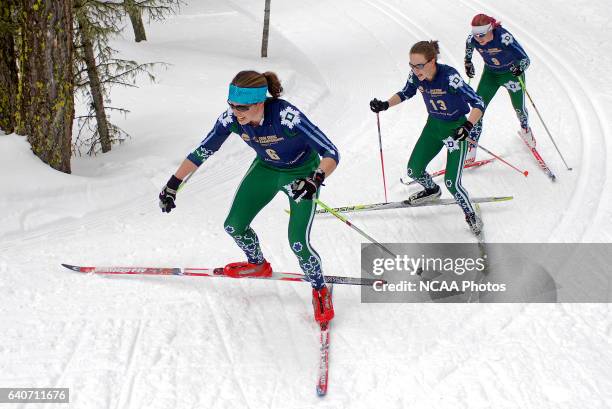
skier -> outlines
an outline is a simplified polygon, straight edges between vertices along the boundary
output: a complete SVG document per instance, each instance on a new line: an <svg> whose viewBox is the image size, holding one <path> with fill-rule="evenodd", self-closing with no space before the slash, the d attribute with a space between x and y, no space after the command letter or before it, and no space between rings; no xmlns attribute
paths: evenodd
<svg viewBox="0 0 612 409"><path fill-rule="evenodd" d="M480 53L485 64L483 72L476 92L483 100L486 107L496 93L499 87L503 86L507 89L520 124L521 129L519 134L529 148L535 148L536 143L531 131L528 120L528 114L525 101L525 91L517 77L525 81L524 71L529 67L530 61L524 50L511 33L504 29L496 19L484 14L477 14L472 21L472 33L467 37L465 53L465 73L470 79L476 75L472 59L474 48ZM474 161L476 156L476 147L470 144L470 150L466 160L466 164ZM478 140L482 131L482 120L475 125L474 139Z"/></svg>
<svg viewBox="0 0 612 409"><path fill-rule="evenodd" d="M427 121L410 157L407 168L408 175L425 188L412 196L407 200L413 204L433 201L441 196L441 189L432 179L426 168L430 161L446 146L447 154L445 181L446 186L464 212L466 221L475 235L479 235L482 229L482 221L475 212L461 181L464 160L468 149L465 138L473 134L473 127L480 119L484 111L482 99L462 79L458 72L452 67L438 63L439 46L437 41L420 41L413 45L410 51L410 62L411 72L404 88L386 101L374 99L370 102L370 109L377 114L414 96L417 90L421 92L429 114ZM469 118L464 117L469 111Z"/></svg>
<svg viewBox="0 0 612 409"><path fill-rule="evenodd" d="M330 176L339 162L339 153L334 145L299 109L279 97L282 91L282 86L276 74L272 72L241 71L234 78L229 86L228 109L219 116L213 128L195 150L190 153L164 187L159 196L161 212L170 212L175 206L177 191L183 180L219 149L231 133L238 134L257 154L237 190L228 215L224 223L225 230L245 253L247 261L227 264L224 269L225 274L236 278L250 276L269 276L273 273L270 263L265 260L256 232L249 226L255 217L281 190L290 197L289 243L312 287L314 313L316 322L328 322L334 317L334 311L331 296L324 281L320 257L310 244L309 236L316 206L312 198L318 198L320 188L326 178ZM272 97L267 97L268 91Z"/></svg>

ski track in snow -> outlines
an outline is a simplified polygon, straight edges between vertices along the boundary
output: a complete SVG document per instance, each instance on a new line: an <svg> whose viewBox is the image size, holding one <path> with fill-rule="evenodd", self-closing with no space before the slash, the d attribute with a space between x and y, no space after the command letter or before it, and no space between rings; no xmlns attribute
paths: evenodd
<svg viewBox="0 0 612 409"><path fill-rule="evenodd" d="M361 304L359 288L336 287L329 395L322 401L314 393L318 347L308 285L174 277L90 277L58 268L60 262L111 264L215 265L241 255L221 227L235 187L254 156L240 141L229 141L186 185L172 214L159 216L154 189L80 215L27 226L45 213L46 199L20 213L20 228L0 238L0 316L4 331L0 331L0 384L71 387L72 407L85 408L237 408L374 408L606 408L612 406L610 309L609 305L533 304L477 305ZM484 207L488 239L502 241L571 242L606 240L597 229L612 196L607 178L609 145L604 109L592 97L592 85L578 73L572 60L557 51L508 5L475 0L445 1L419 6L400 1L346 0L333 3L288 1L273 4L269 66L279 68L289 98L338 143L343 162L323 192L322 200L332 205L382 200L376 121L366 105L372 97L386 98L402 87L408 74L407 53L413 41L440 38L444 60L462 72L462 45L469 28L469 16L484 10L498 16L532 56L527 85L573 171L566 172L531 106L528 112L543 156L559 178L552 185L514 135L517 122L501 89L486 118L484 145L531 171L527 182L499 164L464 173L467 187L472 195L489 192L495 179L495 194L518 194L511 203ZM198 47L207 42L228 41L211 61L229 56L255 67L265 67L254 55L241 56L246 38L260 36L261 5L234 1L222 5L209 2L188 5L164 26L150 26L153 35L146 51L191 56L198 65ZM350 220L382 242L472 240L456 208L411 209L350 215ZM397 182L425 120L420 96L381 116L389 199L403 199L409 192ZM357 275L361 237L331 217L321 217L312 230L313 244L321 254L326 273ZM298 268L291 250L287 247L285 218L278 216L288 204L281 194L253 222L269 261L288 270ZM202 40L189 30L189 24L213 24L227 18L234 31ZM109 188L93 179L64 191L68 197L93 203L96 190ZM182 24L195 43L185 43L183 39L155 40L155 32L169 32L168 24ZM161 186L170 171L167 162L146 170L145 180ZM573 152L575 130L580 137L581 152ZM367 189L353 189L356 180L369 182ZM559 119L547 104L558 100ZM445 159L437 157L432 165L442 165Z"/></svg>

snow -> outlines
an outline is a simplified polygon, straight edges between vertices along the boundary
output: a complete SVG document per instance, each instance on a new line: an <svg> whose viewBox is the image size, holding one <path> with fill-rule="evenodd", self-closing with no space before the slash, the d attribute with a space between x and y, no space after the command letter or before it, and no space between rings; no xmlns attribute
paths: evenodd
<svg viewBox="0 0 612 409"><path fill-rule="evenodd" d="M610 2L578 0L548 3L465 0L412 3L396 0L273 2L269 59L259 59L263 1L219 2L201 0L184 6L178 16L148 26L148 42L132 43L130 29L114 44L132 59L171 63L158 71L155 85L142 80L138 89L114 90L113 105L128 107L130 115L111 119L133 136L106 155L73 158L72 176L51 170L33 155L24 136L0 134L0 386L69 387L74 408L350 408L551 408L612 408L612 324L609 304L361 304L359 289L337 286L334 293L337 318L333 321L329 394L322 400L315 395L319 335L312 319L309 285L180 277L102 277L78 275L62 268L59 263L91 265L218 266L244 257L221 227L234 192L254 155L239 138L232 138L204 165L179 194L176 208L170 215L160 214L156 195L177 166L208 131L224 108L228 81L241 69L277 71L285 88L285 98L299 107L334 140L342 155L342 162L324 189L321 199L332 206L383 200L375 116L367 108L371 97L386 98L403 87L409 71L407 53L414 41L436 38L442 43L442 61L461 69L464 43L471 17L480 10L497 16L532 56L527 86L573 172L567 171L532 108L531 121L541 154L557 174L559 182L551 184L516 135L517 125L509 100L501 90L487 112L482 144L531 174L527 179L499 163L464 173L464 184L472 196L514 194L513 202L482 207L490 242L612 242L611 130L612 92L612 45L606 39L612 22ZM389 211L350 216L354 223L382 242L473 241L457 207ZM398 182L426 116L419 97L380 115L390 200L404 199L409 191ZM361 236L332 218L321 217L313 227L312 240L330 274L358 276ZM286 240L285 197L280 194L253 222L269 262L285 271L300 271ZM445 163L441 154L430 167L436 169ZM481 59L475 55L476 71L481 72Z"/></svg>

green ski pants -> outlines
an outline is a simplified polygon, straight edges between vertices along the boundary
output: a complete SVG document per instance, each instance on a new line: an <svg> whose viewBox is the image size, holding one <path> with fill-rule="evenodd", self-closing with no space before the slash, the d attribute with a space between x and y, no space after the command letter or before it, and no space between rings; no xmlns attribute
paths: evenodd
<svg viewBox="0 0 612 409"><path fill-rule="evenodd" d="M466 119L462 117L454 121L448 121L436 119L430 116L412 152L407 166L408 176L414 179L426 189L433 189L436 185L431 176L426 170L427 166L436 155L446 146L447 152L445 183L446 187L466 214L474 212L467 192L462 185L461 180L464 162L467 151L468 142L455 142L451 136L456 128L462 125Z"/></svg>
<svg viewBox="0 0 612 409"><path fill-rule="evenodd" d="M518 78L514 76L511 72L507 72L497 73L485 67L477 89L477 94L482 97L486 108L496 94L499 88L503 86L507 91L519 122L522 129L529 129L529 118L526 106L525 93ZM478 141L482 132L482 126L483 118L474 126L474 139ZM520 76L525 83L525 73Z"/></svg>
<svg viewBox="0 0 612 409"><path fill-rule="evenodd" d="M289 198L290 206L290 214L288 230L288 237L290 246L297 258L300 266L314 288L321 289L324 284L320 257L310 244L310 232L315 213L316 203L311 200L303 200L296 202L289 197L288 189L290 184L297 178L309 176L317 167L320 161L318 155L313 152L307 162L296 168L284 169L271 167L256 157L240 184L237 190L229 213L224 224L225 231L232 236L236 243L244 252L250 263L260 263L265 260L256 233L250 226L253 219L276 195L279 191L283 191Z"/></svg>

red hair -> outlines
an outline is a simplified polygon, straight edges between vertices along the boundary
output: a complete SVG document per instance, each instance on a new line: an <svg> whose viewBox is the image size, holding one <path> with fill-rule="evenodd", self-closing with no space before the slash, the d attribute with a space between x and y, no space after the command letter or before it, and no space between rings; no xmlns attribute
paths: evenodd
<svg viewBox="0 0 612 409"><path fill-rule="evenodd" d="M489 24L491 24L493 28L496 28L501 26L501 22L499 22L494 18L485 14L477 14L472 20L471 25L474 26L483 26Z"/></svg>

